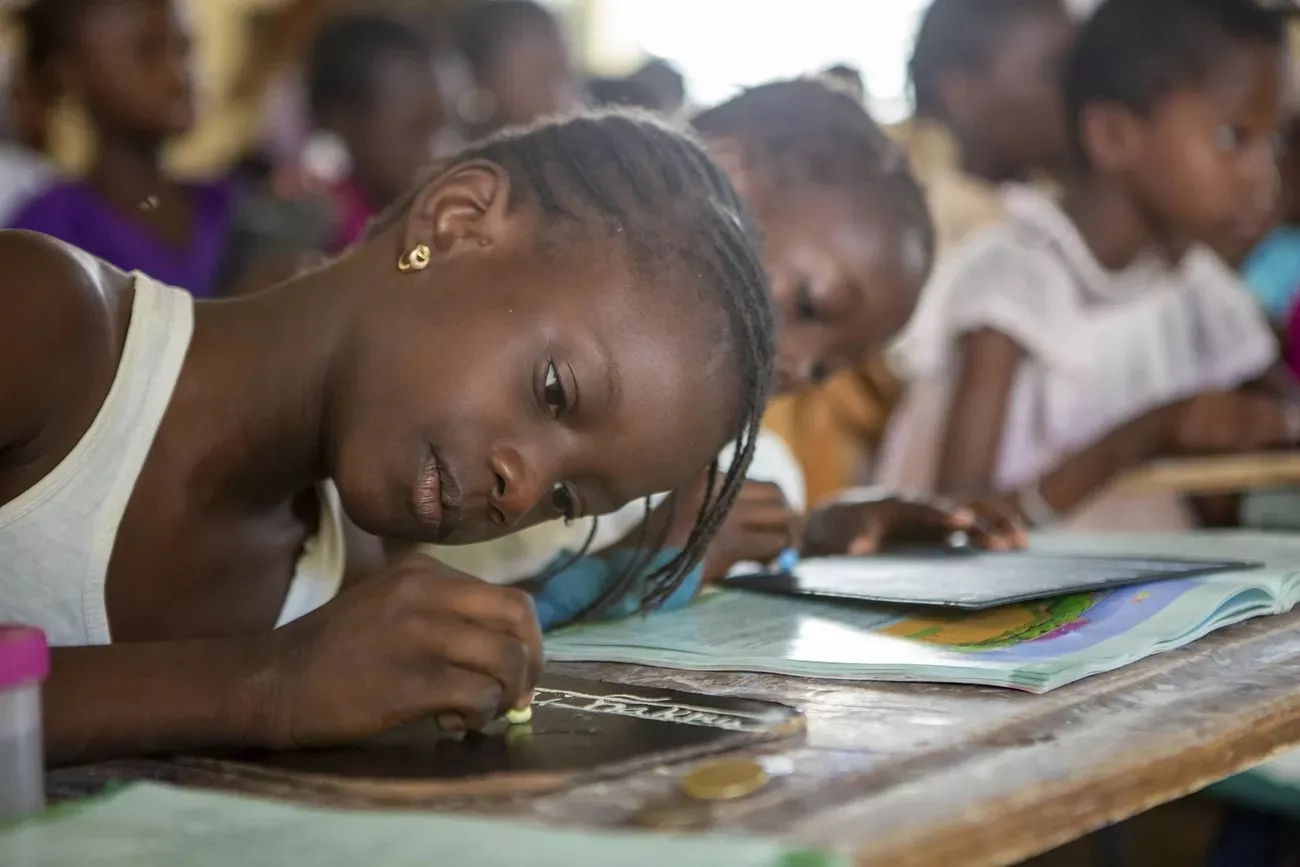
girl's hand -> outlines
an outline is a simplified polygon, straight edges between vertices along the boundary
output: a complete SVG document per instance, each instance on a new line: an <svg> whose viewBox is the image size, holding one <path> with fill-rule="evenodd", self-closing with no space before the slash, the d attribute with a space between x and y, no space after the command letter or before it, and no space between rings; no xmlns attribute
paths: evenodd
<svg viewBox="0 0 1300 867"><path fill-rule="evenodd" d="M704 561L704 578L705 582L722 580L736 563L753 562L765 564L774 561L786 548L799 548L802 534L802 516L791 508L778 486L767 482L747 481L722 527L710 545Z"/></svg>
<svg viewBox="0 0 1300 867"><path fill-rule="evenodd" d="M965 532L976 547L1000 551L1019 550L1027 545L1027 537L1014 511L1004 504L983 501L957 507L942 501L919 498L888 498L864 503L831 503L819 508L809 517L805 534L804 553L809 556L853 555L864 556L902 545L945 544L955 532Z"/></svg>
<svg viewBox="0 0 1300 867"><path fill-rule="evenodd" d="M445 731L478 730L506 711L527 705L542 668L541 632L531 596L517 588L493 586L420 555L411 555L382 575L357 584L311 614L275 632L269 673L276 702L267 739L279 749L344 743L362 739L431 715Z"/></svg>

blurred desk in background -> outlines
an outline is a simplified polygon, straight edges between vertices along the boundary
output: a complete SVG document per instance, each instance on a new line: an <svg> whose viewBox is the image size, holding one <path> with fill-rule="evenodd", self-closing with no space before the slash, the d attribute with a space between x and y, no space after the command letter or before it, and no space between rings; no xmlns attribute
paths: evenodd
<svg viewBox="0 0 1300 867"><path fill-rule="evenodd" d="M1162 460L1129 473L1118 482L1119 489L1126 493L1147 494L1172 491L1189 495L1205 495L1246 492L1263 489L1300 485L1300 451L1279 452Z"/></svg>

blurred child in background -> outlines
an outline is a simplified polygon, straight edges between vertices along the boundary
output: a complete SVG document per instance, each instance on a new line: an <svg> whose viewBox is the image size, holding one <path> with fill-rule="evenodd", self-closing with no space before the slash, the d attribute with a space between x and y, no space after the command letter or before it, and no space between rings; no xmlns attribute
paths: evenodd
<svg viewBox="0 0 1300 867"><path fill-rule="evenodd" d="M1073 37L1074 23L1059 0L936 0L925 11L909 70L916 101L916 118L890 131L905 147L933 218L939 256L979 226L1002 218L1000 190L1003 184L1056 172L1066 159L1057 71ZM773 402L767 421L792 445L806 473L808 492L813 501L870 476L871 458L877 454L890 415L903 390L898 376L881 353L818 388Z"/></svg>
<svg viewBox="0 0 1300 867"><path fill-rule="evenodd" d="M34 68L48 68L59 89L83 107L95 133L95 158L85 178L54 185L27 203L9 221L12 227L42 232L73 244L125 270L139 270L200 297L215 295L228 239L233 195L227 183L181 183L164 173L161 157L164 144L188 131L195 119L190 57L190 35L178 7L169 0L35 0L21 12L27 56Z"/></svg>
<svg viewBox="0 0 1300 867"><path fill-rule="evenodd" d="M431 46L419 32L395 20L371 14L352 14L338 17L326 23L314 42L309 63L309 87L311 111L316 129L336 135L347 152L348 175L335 183L332 191L338 214L338 228L329 248L335 253L358 238L371 218L401 195L432 157L434 140L445 121L442 99L435 79Z"/></svg>
<svg viewBox="0 0 1300 867"><path fill-rule="evenodd" d="M10 221L18 208L52 182L55 172L45 154L48 144L48 127L50 113L56 100L56 93L48 69L38 68L24 57L10 62L8 81L9 104L6 118L7 138L0 142L0 226Z"/></svg>
<svg viewBox="0 0 1300 867"><path fill-rule="evenodd" d="M1292 118L1286 125L1278 164L1281 186L1277 212L1278 224L1262 242L1247 257L1241 269L1247 287L1264 308L1271 320L1284 326L1290 318L1293 304L1300 289L1300 149L1300 119Z"/></svg>
<svg viewBox="0 0 1300 867"><path fill-rule="evenodd" d="M1294 407L1272 393L1240 389L1270 369L1278 348L1265 318L1223 261L1199 243L1258 232L1270 217L1277 185L1273 149L1282 108L1283 19L1248 0L1107 0L1083 27L1065 74L1067 115L1078 171L1062 202L1026 187L1007 197L1008 221L974 238L941 267L899 350L912 381L884 445L882 483L938 492L999 492L1033 526L1066 521L1072 526L1126 530L1186 528L1191 518L1178 497L1098 496L1116 475L1164 453L1248 450L1295 443L1300 433Z"/></svg>
<svg viewBox="0 0 1300 867"><path fill-rule="evenodd" d="M580 103L580 86L560 22L544 7L530 0L484 0L468 6L460 23L458 48L473 78L473 89L459 109L470 137L478 137L505 126L528 123L541 117L571 110Z"/></svg>
<svg viewBox="0 0 1300 867"><path fill-rule="evenodd" d="M1068 162L1059 81L1062 64L1075 32L1075 24L1061 0L984 0L976 5L962 0L934 0L924 14L908 69L916 106L913 120L896 131L907 146L935 216L941 250L961 241L969 232L1002 217L999 188L1008 183L1060 176Z"/></svg>
<svg viewBox="0 0 1300 867"><path fill-rule="evenodd" d="M622 77L600 77L588 80L587 87L591 100L598 105L614 105L643 108L671 118L683 110L686 100L685 84L682 74L665 61L656 58L647 62L630 75Z"/></svg>

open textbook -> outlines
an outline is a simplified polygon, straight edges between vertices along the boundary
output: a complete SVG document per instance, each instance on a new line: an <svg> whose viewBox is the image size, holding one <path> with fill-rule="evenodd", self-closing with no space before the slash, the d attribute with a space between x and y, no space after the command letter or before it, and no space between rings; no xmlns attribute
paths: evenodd
<svg viewBox="0 0 1300 867"><path fill-rule="evenodd" d="M764 672L825 678L985 684L1041 692L1184 645L1215 630L1257 616L1288 611L1300 600L1300 536L1232 532L1185 535L1123 535L1043 534L1035 536L1030 549L1045 553L1262 561L1264 568L1222 573L1014 604L980 611L859 604L776 596L730 589L706 594L687 608L639 618L568 628L546 638L547 657L554 660L622 662L691 670Z"/></svg>

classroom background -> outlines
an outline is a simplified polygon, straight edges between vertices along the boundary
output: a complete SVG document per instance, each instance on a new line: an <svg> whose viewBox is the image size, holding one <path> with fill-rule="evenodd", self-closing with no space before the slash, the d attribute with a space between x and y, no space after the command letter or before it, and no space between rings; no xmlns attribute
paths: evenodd
<svg viewBox="0 0 1300 867"><path fill-rule="evenodd" d="M193 116L158 120L157 137L165 146L157 177L195 196L194 236L176 245L194 254L184 262L158 254L154 196L141 198L138 214L114 216L107 208L88 229L86 191L67 182L92 169L107 110L94 117L31 52L21 0L7 0L0 63L7 99L0 114L0 224L57 234L126 269L141 269L203 297L256 292L285 278L311 254L338 254L361 237L367 223L409 187L422 163L496 129L584 105L634 105L681 119L771 81L816 75L855 96L901 146L930 202L941 256L965 231L992 219L964 177L949 140L924 137L907 68L929 0L805 0L765 4L746 0L478 0L190 0L185 4L192 47ZM903 375L886 350L846 374L772 404L766 426L783 437L801 468L801 490L789 497L812 504L837 491L881 480L881 455L889 455L888 416L902 404ZM1294 351L1297 290L1300 286L1299 173L1281 164L1282 196L1275 220L1248 245L1213 251L1263 308L1282 345ZM1044 865L1093 864L1107 847L1128 846L1136 856L1104 856L1105 864L1199 864L1228 822L1228 807L1190 799L1134 821L1120 838L1107 836L1043 858ZM1278 465L1237 470L1253 480L1228 497L1206 496L1196 500L1196 526L1300 526L1295 490L1300 468L1292 458L1280 483L1257 484ZM357 98L358 81L376 72L380 58L400 55L428 73L427 85L406 91L407 79L373 104L395 107L391 141L370 142L338 118ZM1267 825L1248 839L1300 836L1293 825L1247 810L1243 822ZM558 40L519 38L517 58L501 59L504 30L551 32ZM492 88L514 62L535 87ZM1288 69L1289 110L1300 113L1300 62ZM115 220L136 234L113 249L92 246L111 237ZM447 562L479 575L489 564L448 551ZM1035 486L1018 504L1033 519L1046 508ZM1078 20L1088 15L1096 0L1073 0L1065 5ZM885 480L905 489L906 471L885 468ZM1300 432L1288 415L1286 445L1295 448ZM467 19L481 22L477 40L464 34ZM1291 25L1291 49L1300 48L1300 25ZM331 23L360 21L367 25L331 30Z"/></svg>

